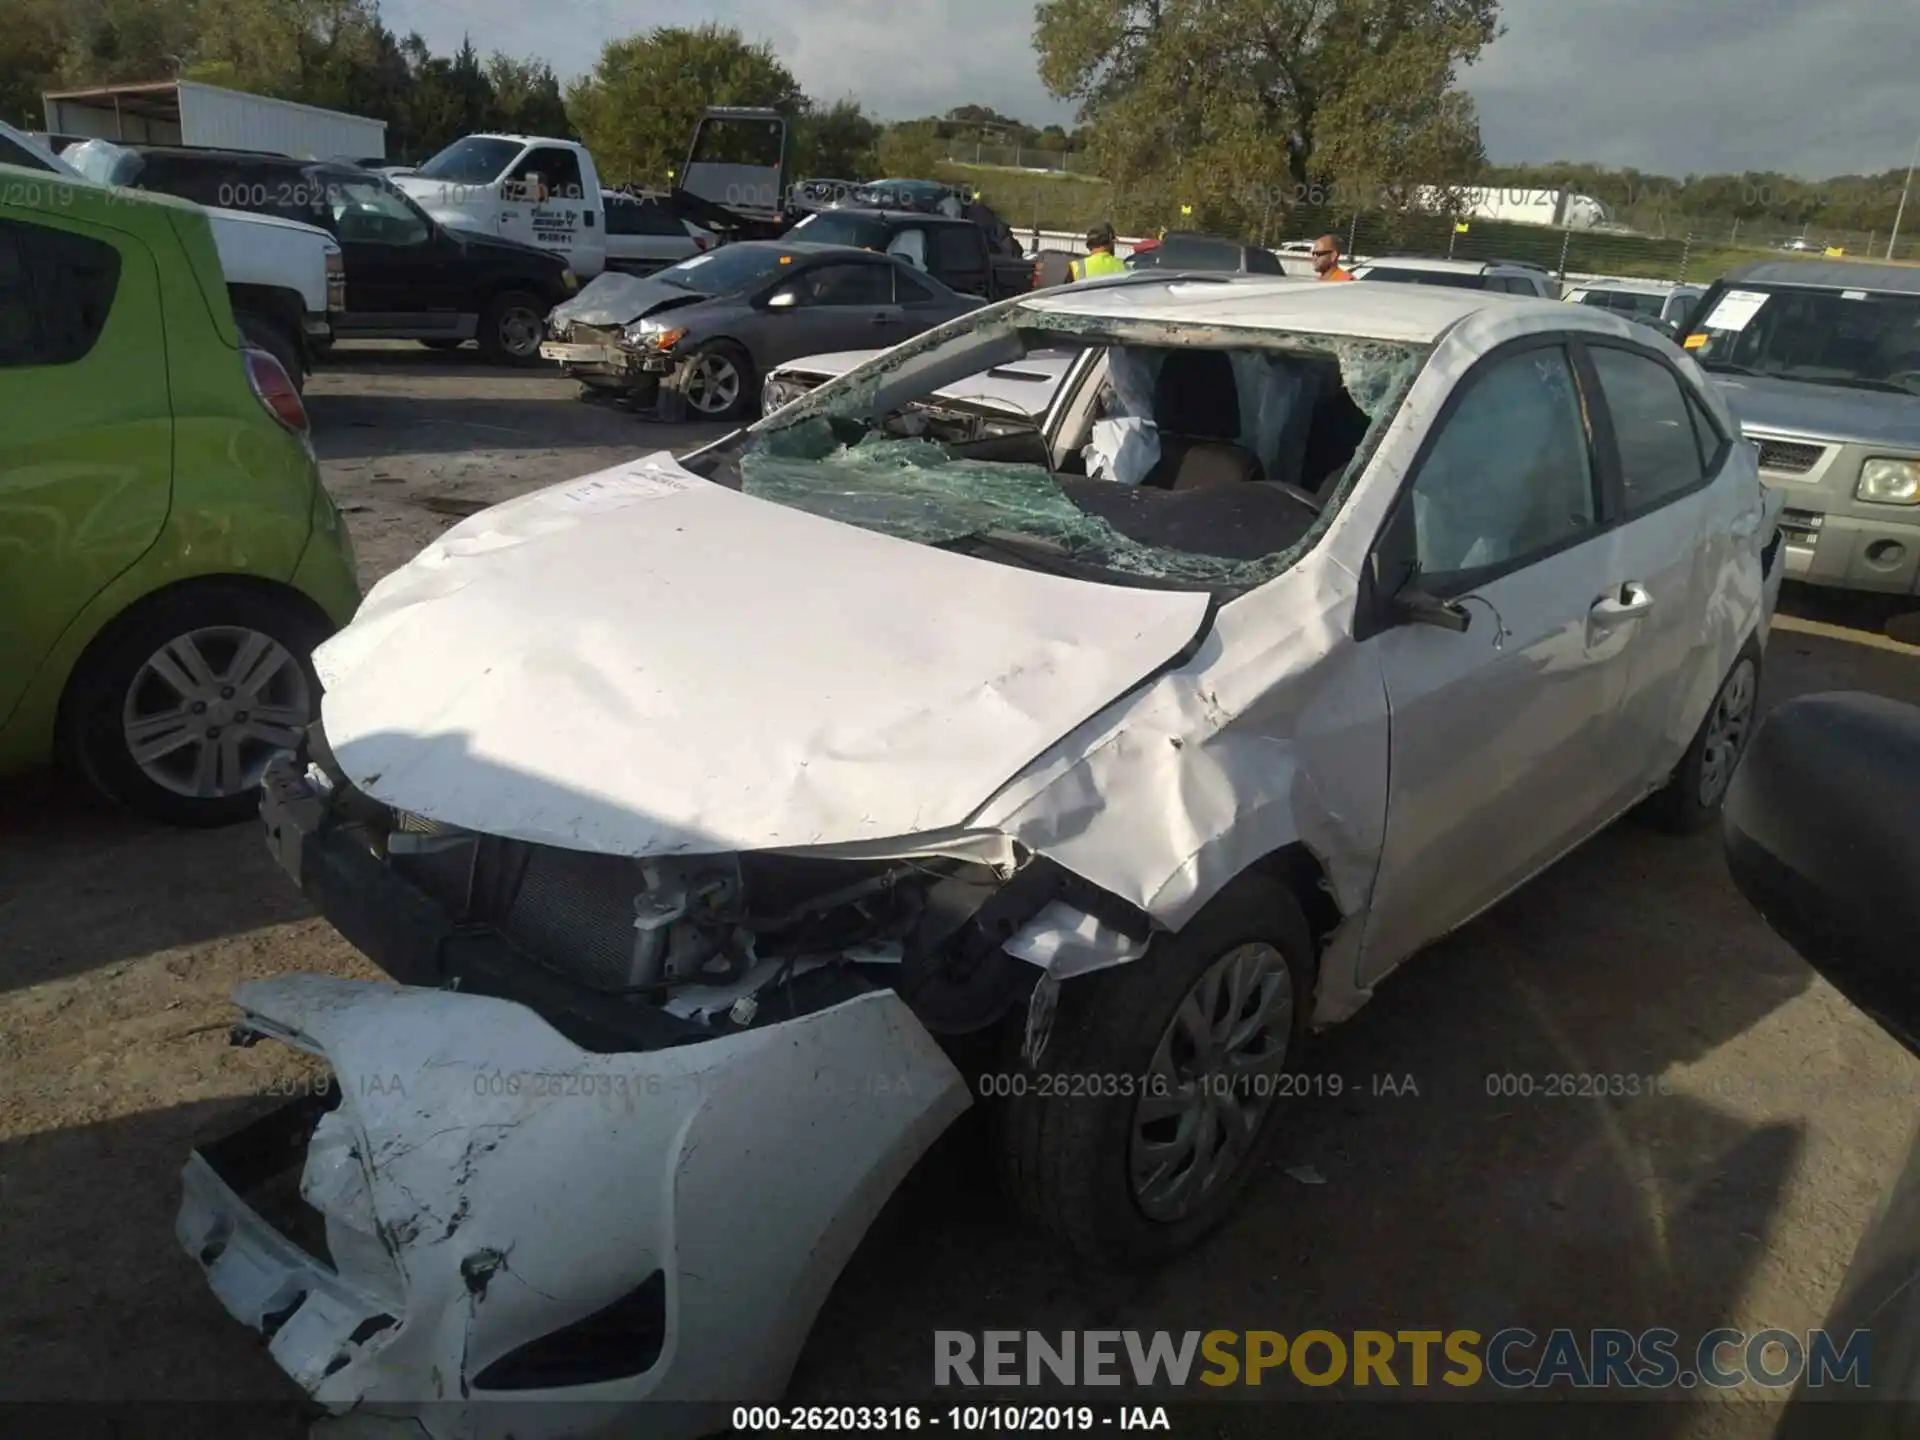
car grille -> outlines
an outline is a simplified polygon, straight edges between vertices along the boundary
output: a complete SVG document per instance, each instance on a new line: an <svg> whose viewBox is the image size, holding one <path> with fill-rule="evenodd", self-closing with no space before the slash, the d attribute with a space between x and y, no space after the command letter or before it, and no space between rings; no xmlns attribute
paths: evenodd
<svg viewBox="0 0 1920 1440"><path fill-rule="evenodd" d="M1804 474L1812 470L1827 451L1821 445L1760 438L1757 442L1759 454L1758 462L1761 468L1787 474Z"/></svg>
<svg viewBox="0 0 1920 1440"><path fill-rule="evenodd" d="M580 344L618 346L624 335L624 330L620 327L599 327L576 324L571 327L568 338L570 342Z"/></svg>
<svg viewBox="0 0 1920 1440"><path fill-rule="evenodd" d="M1824 517L1820 513L1786 508L1780 515L1778 527L1790 543L1802 546L1811 546L1817 539Z"/></svg>

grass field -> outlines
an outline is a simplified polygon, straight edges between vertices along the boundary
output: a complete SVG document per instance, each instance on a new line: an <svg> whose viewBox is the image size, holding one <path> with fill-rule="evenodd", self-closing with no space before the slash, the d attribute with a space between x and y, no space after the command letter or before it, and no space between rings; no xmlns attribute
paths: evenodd
<svg viewBox="0 0 1920 1440"><path fill-rule="evenodd" d="M1337 233L1353 254L1416 253L1471 259L1528 261L1558 271L1705 283L1736 267L1763 258L1783 258L1779 250L1711 244L1689 245L1686 241L1590 231L1565 231L1519 222L1473 221L1465 233L1456 234L1441 216L1407 226L1397 235L1389 235L1378 216L1361 215L1356 226L1351 215L1301 208L1267 242ZM1110 186L1103 179L1055 172L1039 173L1006 167L943 162L938 178L973 184L1016 231L1041 230L1077 231L1111 214Z"/></svg>

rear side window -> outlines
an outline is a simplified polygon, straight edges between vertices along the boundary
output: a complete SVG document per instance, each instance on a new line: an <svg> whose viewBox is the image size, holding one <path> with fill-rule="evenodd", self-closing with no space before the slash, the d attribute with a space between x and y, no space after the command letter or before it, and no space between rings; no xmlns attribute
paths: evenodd
<svg viewBox="0 0 1920 1440"><path fill-rule="evenodd" d="M111 312L119 276L120 256L114 246L93 238L26 222L0 220L0 366L47 366L71 364L85 358L95 346Z"/></svg>
<svg viewBox="0 0 1920 1440"><path fill-rule="evenodd" d="M1625 514L1639 515L1700 486L1707 474L1688 401L1676 376L1658 361L1625 350L1597 346L1589 349L1612 420L1620 461Z"/></svg>
<svg viewBox="0 0 1920 1440"><path fill-rule="evenodd" d="M629 233L676 238L684 240L689 238L683 222L658 201L649 199L630 203L633 211L632 223L637 227Z"/></svg>

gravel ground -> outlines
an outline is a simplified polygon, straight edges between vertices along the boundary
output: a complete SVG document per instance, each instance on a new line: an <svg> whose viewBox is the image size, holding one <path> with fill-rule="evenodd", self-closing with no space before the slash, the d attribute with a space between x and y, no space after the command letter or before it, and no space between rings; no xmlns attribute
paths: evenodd
<svg viewBox="0 0 1920 1440"><path fill-rule="evenodd" d="M1394 977L1362 1015L1319 1041L1313 1063L1346 1081L1342 1099L1301 1103L1244 1214L1196 1255L1145 1279L1089 1278L1008 1219L977 1131L963 1122L923 1165L850 1265L804 1355L792 1399L822 1403L929 1399L933 1329L1496 1328L1806 1328L1818 1324L1912 1132L1920 1069L1775 939L1732 891L1713 837L1675 842L1623 824ZM295 1394L256 1340L227 1318L170 1237L178 1168L189 1146L275 1104L298 1076L284 1047L229 1048L227 994L243 979L293 970L372 975L270 863L255 828L181 835L82 808L38 781L0 789L0 1235L11 1283L0 1290L0 1399L286 1399ZM327 482L347 510L368 582L404 560L467 508L659 448L685 448L719 429L667 428L576 400L565 382L398 346L348 350L309 392ZM1795 596L1770 654L1766 699L1821 689L1864 689L1920 703L1920 651L1833 621L1832 610ZM1614 1411L1603 1432L1637 1437L1764 1436L1775 1418L1763 1405L1691 1402ZM1567 1072L1666 1077L1670 1094L1609 1101L1494 1098L1489 1076ZM1319 1406L1287 1425L1328 1434L1334 1412ZM1381 1074L1418 1094L1373 1095ZM1539 1433L1571 1433L1566 1406Z"/></svg>

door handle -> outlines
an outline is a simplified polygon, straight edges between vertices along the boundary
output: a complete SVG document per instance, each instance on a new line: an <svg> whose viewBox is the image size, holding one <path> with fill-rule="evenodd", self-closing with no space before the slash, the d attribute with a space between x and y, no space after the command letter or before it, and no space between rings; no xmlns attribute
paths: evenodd
<svg viewBox="0 0 1920 1440"><path fill-rule="evenodd" d="M869 323L876 326L883 325L890 323L892 317L888 314L884 312L879 312L870 316Z"/></svg>
<svg viewBox="0 0 1920 1440"><path fill-rule="evenodd" d="M1654 606L1653 596L1645 586L1637 582L1624 582L1617 592L1601 597L1590 608L1590 618L1597 625L1612 625L1643 616L1651 612Z"/></svg>

